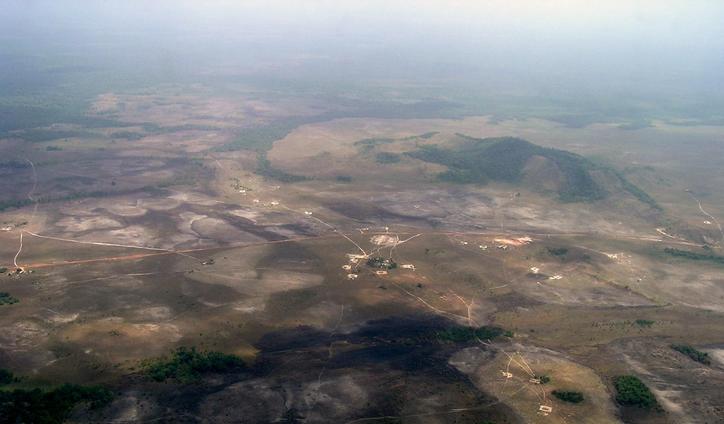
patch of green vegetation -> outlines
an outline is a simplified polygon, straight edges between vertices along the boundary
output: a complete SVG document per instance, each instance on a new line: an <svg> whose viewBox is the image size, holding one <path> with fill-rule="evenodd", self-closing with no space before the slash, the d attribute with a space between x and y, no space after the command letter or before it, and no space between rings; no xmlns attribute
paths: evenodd
<svg viewBox="0 0 724 424"><path fill-rule="evenodd" d="M341 118L397 118L401 119L424 118L456 117L460 116L455 112L459 105L450 102L439 100L428 100L411 103L366 101L351 101L347 99L338 99L340 104L336 105L336 111L310 116L297 116L281 119L268 124L242 129L235 140L213 149L218 152L242 150L253 150L259 152L266 152L271 148L274 142L283 138L300 126L308 124L323 122Z"/></svg>
<svg viewBox="0 0 724 424"><path fill-rule="evenodd" d="M551 247L547 247L547 250L551 255L559 257L565 256L568 252L568 248L559 247L557 248Z"/></svg>
<svg viewBox="0 0 724 424"><path fill-rule="evenodd" d="M260 152L258 155L258 163L255 172L259 175L287 183L291 183L309 180L309 177L291 174L273 167L271 163L267 158L265 152Z"/></svg>
<svg viewBox="0 0 724 424"><path fill-rule="evenodd" d="M395 140L391 138L366 138L368 139L363 139L355 142L354 145L364 147L372 147L384 144L389 144L394 142Z"/></svg>
<svg viewBox="0 0 724 424"><path fill-rule="evenodd" d="M298 127L307 124L325 121L331 119L326 115L316 115L318 116L296 117L292 117L280 120L264 125L241 129L235 140L215 148L213 150L219 152L242 150L251 150L259 152L265 152L271 149L274 142L285 137Z"/></svg>
<svg viewBox="0 0 724 424"><path fill-rule="evenodd" d="M555 397L562 401L575 404L580 403L585 399L582 393L574 391L565 391L555 390L551 392Z"/></svg>
<svg viewBox="0 0 724 424"><path fill-rule="evenodd" d="M13 383L17 381L17 380L13 373L8 370L1 368L0 369L0 385L5 385Z"/></svg>
<svg viewBox="0 0 724 424"><path fill-rule="evenodd" d="M115 139L123 139L131 141L136 141L141 139L145 136L144 135L140 133L131 131L119 131L110 134L110 138Z"/></svg>
<svg viewBox="0 0 724 424"><path fill-rule="evenodd" d="M397 263L390 259L381 257L370 257L366 262L369 267L389 270L397 268Z"/></svg>
<svg viewBox="0 0 724 424"><path fill-rule="evenodd" d="M389 164L396 163L400 162L401 158L399 154L387 152L381 152L377 154L375 158L377 163L384 164Z"/></svg>
<svg viewBox="0 0 724 424"><path fill-rule="evenodd" d="M362 152L365 153L369 152L378 146L393 143L396 141L409 141L421 139L429 139L438 134L438 132L429 132L424 134L405 137L397 139L381 137L379 138L369 138L356 141L354 145L359 147ZM399 162L399 154L398 158L392 160L395 162L379 162L382 163L392 163ZM392 155L392 152L387 154Z"/></svg>
<svg viewBox="0 0 724 424"><path fill-rule="evenodd" d="M647 193L635 185L630 182L626 177L617 171L609 168L610 171L617 177L621 184L623 189L633 196L641 202L646 204L652 208L661 211L662 207Z"/></svg>
<svg viewBox="0 0 724 424"><path fill-rule="evenodd" d="M136 87L148 87L151 82L149 75L140 73L132 76L113 67L105 69L75 67L73 71L65 71L70 69L61 57L67 55L43 54L38 53L26 56L26 60L14 62L11 74L5 73L0 83L0 133L4 137L15 131L48 126L59 123L72 124L87 128L94 128L114 126L113 120L101 117L87 115L90 106L98 94Z"/></svg>
<svg viewBox="0 0 724 424"><path fill-rule="evenodd" d="M640 327L644 327L649 328L656 322L652 320L642 319L638 319L633 322Z"/></svg>
<svg viewBox="0 0 724 424"><path fill-rule="evenodd" d="M76 406L83 404L94 410L109 404L113 397L112 393L106 388L95 386L82 386L71 384L65 384L50 391L45 391L36 388L31 390L19 389L8 391L0 391L0 422L8 423L59 424L64 422Z"/></svg>
<svg viewBox="0 0 724 424"><path fill-rule="evenodd" d="M5 292L0 292L0 305L10 305L18 303L19 301L18 299L10 295L9 293Z"/></svg>
<svg viewBox="0 0 724 424"><path fill-rule="evenodd" d="M91 198L98 198L131 194L141 192L152 192L156 191L160 188L194 182L193 176L188 176L184 177L179 177L158 183L156 186L146 186L138 188L123 190L110 190L80 191L61 196L53 197L40 197L35 199L35 201L28 199L13 199L0 201L0 212L12 208L21 208L32 204L36 201L41 204Z"/></svg>
<svg viewBox="0 0 724 424"><path fill-rule="evenodd" d="M352 181L352 177L347 175L339 175L335 177L336 181L344 183L351 183Z"/></svg>
<svg viewBox="0 0 724 424"><path fill-rule="evenodd" d="M83 135L83 131L72 133L50 132L60 130L34 130L17 133L18 130L24 130L46 126L58 123L65 123L79 125L88 128L96 128L116 124L113 120L85 116L89 103L88 99L73 99L68 101L55 99L45 99L33 96L9 96L0 98L0 134L4 137L11 137L16 136L32 142L37 141L45 141L57 138L66 138Z"/></svg>
<svg viewBox="0 0 724 424"><path fill-rule="evenodd" d="M700 351L693 347L689 345L683 344L672 344L671 348L687 356L691 359L695 361L706 365L710 365L711 363L708 353Z"/></svg>
<svg viewBox="0 0 724 424"><path fill-rule="evenodd" d="M395 140L391 138L370 138L364 139L358 141L353 144L358 147L361 153L368 153L372 151L376 147L380 145L393 143Z"/></svg>
<svg viewBox="0 0 724 424"><path fill-rule="evenodd" d="M632 375L619 376L614 378L614 384L617 394L616 399L620 404L628 406L634 406L646 409L651 409L658 406L658 404L655 397L648 387L637 377Z"/></svg>
<svg viewBox="0 0 724 424"><path fill-rule="evenodd" d="M457 149L442 149L436 146L424 146L419 150L408 153L412 157L429 162L442 164L448 167L448 171L439 176L442 180L459 183L471 183L484 184L490 181L519 182L523 175L523 170L527 162L534 156L542 156L552 161L565 177L565 181L557 192L562 201L590 201L602 199L607 195L606 190L595 182L590 172L598 167L593 162L579 155L561 150L541 147L521 139L512 137L506 137L479 139L457 134L466 142Z"/></svg>
<svg viewBox="0 0 724 424"><path fill-rule="evenodd" d="M17 136L28 142L43 142L61 139L78 138L91 138L98 135L88 131L78 130L63 130L49 129L35 128L26 130L25 130L17 134Z"/></svg>
<svg viewBox="0 0 724 424"><path fill-rule="evenodd" d="M672 256L691 260L700 261L704 261L711 262L717 264L724 265L724 257L711 254L707 253L700 253L677 249L675 248L665 248L664 252Z"/></svg>
<svg viewBox="0 0 724 424"><path fill-rule="evenodd" d="M503 328L492 326L483 326L478 328L470 327L453 327L436 333L437 339L441 341L446 341L456 343L460 343L469 342L477 340L491 340L501 336L504 332Z"/></svg>
<svg viewBox="0 0 724 424"><path fill-rule="evenodd" d="M241 358L237 356L214 351L197 351L195 347L190 348L180 347L173 352L169 357L164 357L149 361L143 364L146 374L155 381L164 381L168 379L175 379L184 383L188 383L196 381L200 378L203 373L215 372L217 373L230 371L244 368L245 364Z"/></svg>
<svg viewBox="0 0 724 424"><path fill-rule="evenodd" d="M438 132L426 132L426 133L416 136L416 138L427 139L429 139L433 137L438 134L440 133Z"/></svg>
<svg viewBox="0 0 724 424"><path fill-rule="evenodd" d="M178 125L168 126L161 126L156 124L150 123L142 123L142 128L146 131L153 134L158 134L171 133L183 131L217 131L221 128L214 126L205 125L189 124Z"/></svg>
<svg viewBox="0 0 724 424"><path fill-rule="evenodd" d="M461 183L463 184L472 183L487 184L487 179L479 175L475 175L475 173L469 170L457 168L455 169L450 169L446 171L439 174L438 178L442 181L454 183Z"/></svg>
<svg viewBox="0 0 724 424"><path fill-rule="evenodd" d="M172 177L167 180L159 182L154 186L147 186L117 190L106 190L78 191L66 194L52 196L48 195L44 196L36 196L34 200L26 198L0 200L0 212L13 208L21 208L32 204L36 202L42 204L67 201L90 198L98 198L146 192L161 194L157 191L160 188L188 183L193 183L199 181L199 173L205 170L203 166L192 169L186 168L186 174ZM5 162L5 164L13 168L21 168L30 167L29 163L14 161ZM43 162L37 165L42 166L53 165L66 162L55 160ZM181 164L193 163L193 160L175 162ZM56 181L63 180L59 176ZM111 186L116 186L113 182Z"/></svg>
<svg viewBox="0 0 724 424"><path fill-rule="evenodd" d="M540 382L542 384L548 384L551 380L551 378L547 375L540 375L536 376Z"/></svg>
<svg viewBox="0 0 724 424"><path fill-rule="evenodd" d="M0 274L6 273L8 270L8 268L6 267L0 267Z"/></svg>
<svg viewBox="0 0 724 424"><path fill-rule="evenodd" d="M47 146L46 149L46 151L62 151L63 149L62 147L56 146Z"/></svg>
<svg viewBox="0 0 724 424"><path fill-rule="evenodd" d="M29 199L11 199L5 200L0 201L0 212L1 212L7 209L16 208L20 208L29 205L33 203L33 201Z"/></svg>
<svg viewBox="0 0 724 424"><path fill-rule="evenodd" d="M7 160L5 161L0 161L0 168L21 169L30 168L30 164L28 162L24 161L11 160Z"/></svg>

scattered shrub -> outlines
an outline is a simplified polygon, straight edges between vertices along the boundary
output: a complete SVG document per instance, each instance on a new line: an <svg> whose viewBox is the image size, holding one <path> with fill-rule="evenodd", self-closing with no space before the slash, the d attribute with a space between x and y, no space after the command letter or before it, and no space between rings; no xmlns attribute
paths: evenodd
<svg viewBox="0 0 724 424"><path fill-rule="evenodd" d="M496 338L504 333L503 329L499 327L489 326L483 326L478 328L470 327L455 327L442 331L437 332L437 336L438 340L458 343L474 341L479 339L482 340L491 340Z"/></svg>
<svg viewBox="0 0 724 424"><path fill-rule="evenodd" d="M440 133L438 132L428 132L417 136L417 138L428 139L432 138L433 137L438 134Z"/></svg>
<svg viewBox="0 0 724 424"><path fill-rule="evenodd" d="M382 164L388 164L397 163L401 161L401 158L399 154L392 153L388 152L381 152L376 155L376 162Z"/></svg>
<svg viewBox="0 0 724 424"><path fill-rule="evenodd" d="M665 248L664 252L672 256L677 257L698 261L705 261L712 262L718 264L724 265L724 256L719 256L711 254L705 254L672 248Z"/></svg>
<svg viewBox="0 0 724 424"><path fill-rule="evenodd" d="M28 142L42 142L60 139L79 138L91 138L97 136L89 131L81 130L62 130L52 129L34 128L32 129L28 129L19 134L19 137Z"/></svg>
<svg viewBox="0 0 724 424"><path fill-rule="evenodd" d="M129 131L118 131L120 132L115 132L111 134L110 133L110 138L115 139L123 139L131 141L136 141L141 139L145 136L144 135L140 133Z"/></svg>
<svg viewBox="0 0 724 424"><path fill-rule="evenodd" d="M555 397L562 401L570 403L579 403L583 401L584 397L582 393L574 391L564 391L554 390L552 393Z"/></svg>
<svg viewBox="0 0 724 424"><path fill-rule="evenodd" d="M559 248L554 248L548 247L547 250L551 255L561 257L561 256L565 256L568 252L569 250L566 248L561 247Z"/></svg>
<svg viewBox="0 0 724 424"><path fill-rule="evenodd" d="M700 351L689 345L681 344L675 344L670 346L671 348L687 356L695 361L709 366L711 362L708 353Z"/></svg>
<svg viewBox="0 0 724 424"><path fill-rule="evenodd" d="M656 321L644 319L637 319L635 322L635 324L641 327L651 327L655 322Z"/></svg>
<svg viewBox="0 0 724 424"><path fill-rule="evenodd" d="M0 305L9 305L14 304L19 302L19 300L8 293L6 292L0 292Z"/></svg>
<svg viewBox="0 0 724 424"><path fill-rule="evenodd" d="M368 139L363 139L355 142L354 145L356 146L360 146L369 148L384 144L389 144L394 142L395 140L391 138L366 138Z"/></svg>
<svg viewBox="0 0 724 424"><path fill-rule="evenodd" d="M176 379L182 382L192 382L198 380L203 373L212 372L225 372L245 367L242 359L237 356L214 351L198 351L193 347L191 348L181 347L176 350L168 357L160 358L147 362L144 366L146 374L155 381L164 381L168 379Z"/></svg>

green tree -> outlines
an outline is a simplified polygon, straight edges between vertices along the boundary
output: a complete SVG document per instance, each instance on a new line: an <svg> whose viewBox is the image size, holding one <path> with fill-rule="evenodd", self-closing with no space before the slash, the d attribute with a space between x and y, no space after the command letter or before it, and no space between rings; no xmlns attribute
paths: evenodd
<svg viewBox="0 0 724 424"><path fill-rule="evenodd" d="M552 393L555 397L562 401L570 403L579 403L583 401L584 397L582 393L574 391L564 391L554 390Z"/></svg>
<svg viewBox="0 0 724 424"><path fill-rule="evenodd" d="M617 394L616 399L621 405L634 406L646 409L655 408L658 404L655 397L648 387L637 377L632 375L619 376L614 378L614 384Z"/></svg>

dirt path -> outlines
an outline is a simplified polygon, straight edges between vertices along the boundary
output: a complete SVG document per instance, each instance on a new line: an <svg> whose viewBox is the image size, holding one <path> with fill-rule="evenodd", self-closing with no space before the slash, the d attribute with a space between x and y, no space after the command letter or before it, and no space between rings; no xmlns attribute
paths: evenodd
<svg viewBox="0 0 724 424"><path fill-rule="evenodd" d="M720 242L718 243L723 243L724 241L724 231L720 222L703 208L700 200L694 196L694 194L690 191L688 191L689 195L695 200L698 205L699 210L706 216L711 219L711 221L715 223L717 226L721 236Z"/></svg>
<svg viewBox="0 0 724 424"><path fill-rule="evenodd" d="M141 249L154 250L154 253L149 253L96 258L79 260L69 260L57 262L45 262L24 264L23 267L34 268L44 268L71 265L104 262L125 261L136 260L149 257L169 255L177 254L190 257L197 261L199 259L189 255L190 253L207 252L219 250L242 248L302 241L320 239L337 237L337 234L331 235L323 235L299 237L280 240L269 241L250 243L243 243L231 245L202 248L178 250L171 250L135 247ZM63 239L51 238L54 239L63 241ZM121 245L116 245L116 247L124 247ZM64 240L68 242L73 240Z"/></svg>
<svg viewBox="0 0 724 424"><path fill-rule="evenodd" d="M263 245L328 238L341 237L349 241L351 240L348 235L334 228L334 233L321 235L297 237L281 240L252 243L243 243L194 249L177 250L99 242L87 242L41 235L27 231L23 232L36 237L71 243L135 249L149 250L155 253L127 255L78 260L70 260L55 262L49 262L17 264L18 253L14 261L17 267L41 268L88 263L133 260L154 256L174 254L188 257L198 261L200 259L191 255L192 253L228 249L249 247ZM401 235L409 235L413 238L425 236L478 236L489 237L502 235L499 231L481 232L460 232L432 231L434 232L408 233L397 233ZM506 235L510 236L528 234L540 237L554 236L555 237L592 235L584 233L537 233L531 232L509 231ZM623 236L614 238L640 241L657 242L665 242L661 238L642 236ZM690 246L697 246L695 243L681 242L666 239L666 243ZM359 244L353 242L355 246Z"/></svg>
<svg viewBox="0 0 724 424"><path fill-rule="evenodd" d="M90 245L110 247L116 247L132 249L138 249L164 252L172 254L177 254L197 260L201 260L197 258L187 254L182 251L178 251L160 248L131 245L118 244L114 243L84 241L40 235L29 231L23 231L32 236L40 238L58 241L81 244ZM22 232L21 234L21 240L22 238Z"/></svg>
<svg viewBox="0 0 724 424"><path fill-rule="evenodd" d="M29 219L28 220L28 226L31 226L35 218L39 206L39 202L34 198L34 193L37 188L38 181L36 169L34 164L30 159L25 159L31 166L33 178L33 185L30 191L28 192L27 197L30 201L34 202L33 210ZM23 249L23 234L24 230L20 230L19 246L18 250L13 259L13 263L15 268L20 268L17 261Z"/></svg>
<svg viewBox="0 0 724 424"><path fill-rule="evenodd" d="M317 221L329 228L333 231L341 236L354 245L363 255L368 256L367 252L353 240L345 234L341 232L334 226L313 215L308 216L308 217ZM294 213L298 214L302 214L302 213L287 206L279 203L279 206ZM302 215L307 216L306 213Z"/></svg>

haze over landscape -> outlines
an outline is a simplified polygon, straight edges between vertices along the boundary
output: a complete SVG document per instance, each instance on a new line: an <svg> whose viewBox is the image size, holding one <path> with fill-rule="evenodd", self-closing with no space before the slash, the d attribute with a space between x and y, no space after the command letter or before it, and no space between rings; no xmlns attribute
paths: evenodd
<svg viewBox="0 0 724 424"><path fill-rule="evenodd" d="M0 423L586 423L716 423L724 421L724 67L724 3L712 0L614 0L600 4L571 0L272 1L4 0L0 9L0 329Z"/></svg>

